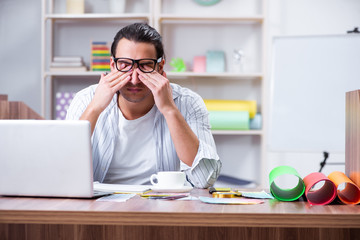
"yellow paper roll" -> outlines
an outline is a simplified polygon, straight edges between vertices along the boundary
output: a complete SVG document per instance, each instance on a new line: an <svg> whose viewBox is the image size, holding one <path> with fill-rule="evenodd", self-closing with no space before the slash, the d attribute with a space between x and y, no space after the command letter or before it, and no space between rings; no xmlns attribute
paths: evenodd
<svg viewBox="0 0 360 240"><path fill-rule="evenodd" d="M249 113L250 118L254 118L257 111L257 104L255 100L230 100L210 99L205 99L204 101L208 111L248 111Z"/></svg>

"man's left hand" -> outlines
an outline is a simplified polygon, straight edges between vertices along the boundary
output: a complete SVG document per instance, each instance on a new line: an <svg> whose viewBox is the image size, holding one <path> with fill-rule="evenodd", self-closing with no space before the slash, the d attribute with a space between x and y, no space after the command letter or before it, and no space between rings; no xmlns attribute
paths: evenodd
<svg viewBox="0 0 360 240"><path fill-rule="evenodd" d="M154 71L150 73L144 73L140 70L137 68L136 70L138 74L139 78L151 91L154 97L154 99L155 103L159 110L162 114L167 115L165 114L172 111L175 109L177 109L175 104L173 100L172 91L172 87L171 89L170 83L166 76L166 73L160 74L158 72Z"/></svg>

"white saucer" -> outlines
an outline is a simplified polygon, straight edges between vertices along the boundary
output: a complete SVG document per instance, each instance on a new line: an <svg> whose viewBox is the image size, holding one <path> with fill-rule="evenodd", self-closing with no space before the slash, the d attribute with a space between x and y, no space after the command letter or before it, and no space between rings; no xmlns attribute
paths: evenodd
<svg viewBox="0 0 360 240"><path fill-rule="evenodd" d="M171 188L167 187L167 188L155 186L152 186L151 188L153 192L170 193L182 193L189 192L194 188L190 186L185 186L178 188Z"/></svg>

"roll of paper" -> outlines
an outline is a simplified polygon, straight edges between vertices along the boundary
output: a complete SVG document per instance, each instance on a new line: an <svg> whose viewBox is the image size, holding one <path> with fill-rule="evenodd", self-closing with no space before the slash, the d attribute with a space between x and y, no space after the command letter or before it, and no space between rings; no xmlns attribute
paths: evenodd
<svg viewBox="0 0 360 240"><path fill-rule="evenodd" d="M353 205L360 203L360 190L358 186L346 176L343 172L336 171L329 174L328 177L335 185L337 189L337 195L342 202L346 204L355 204ZM344 186L345 186L344 189L340 189Z"/></svg>
<svg viewBox="0 0 360 240"><path fill-rule="evenodd" d="M209 111L209 119L210 121L211 129L216 130L249 130L249 112L243 111Z"/></svg>
<svg viewBox="0 0 360 240"><path fill-rule="evenodd" d="M250 119L250 126L249 124L250 129L252 129L257 130L262 128L262 115L260 113L256 113L255 117L252 119Z"/></svg>
<svg viewBox="0 0 360 240"><path fill-rule="evenodd" d="M306 176L303 180L305 184L306 188L305 191L305 195L308 201L311 205L323 205L331 203L335 198L336 196L336 187L334 183L327 177L322 173L318 172L314 172ZM323 185L318 189L312 189L319 183L323 183Z"/></svg>
<svg viewBox="0 0 360 240"><path fill-rule="evenodd" d="M298 173L295 169L289 166L280 166L275 168L270 172L269 176L270 190L273 196L277 199L283 201L292 201L296 200L301 197L304 193L305 189L305 185L302 179ZM296 187L289 189L283 189L278 187L275 183L275 179L282 175L287 175L285 174L292 175L293 175L298 178L298 182Z"/></svg>
<svg viewBox="0 0 360 240"><path fill-rule="evenodd" d="M257 105L256 101L252 100L230 100L210 99L209 99L204 100L204 101L208 111L248 111L251 119L254 118L257 111Z"/></svg>

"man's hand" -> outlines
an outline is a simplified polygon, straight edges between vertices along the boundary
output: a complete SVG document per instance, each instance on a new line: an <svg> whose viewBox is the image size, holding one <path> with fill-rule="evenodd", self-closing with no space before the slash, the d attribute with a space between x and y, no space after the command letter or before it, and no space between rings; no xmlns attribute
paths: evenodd
<svg viewBox="0 0 360 240"><path fill-rule="evenodd" d="M132 71L126 73L115 70L106 75L104 73L102 74L98 85L95 91L94 97L80 118L80 120L88 120L91 125L91 132L93 132L98 118L101 113L110 103L113 97L116 93L119 90L126 84L128 83L131 78L130 76Z"/></svg>
<svg viewBox="0 0 360 240"><path fill-rule="evenodd" d="M130 76L132 72L122 72L115 70L113 70L113 71L106 75L101 73L101 77L93 99L91 103L93 109L101 112L108 106L111 101L111 100L118 90L119 90L131 79Z"/></svg>
<svg viewBox="0 0 360 240"><path fill-rule="evenodd" d="M150 73L144 73L140 70L137 68L136 70L138 74L139 78L151 91L154 97L154 100L156 105L159 110L163 115L167 115L167 113L171 112L177 108L173 100L172 91L169 80L166 78L166 74L164 71L162 75L155 71L154 71Z"/></svg>

